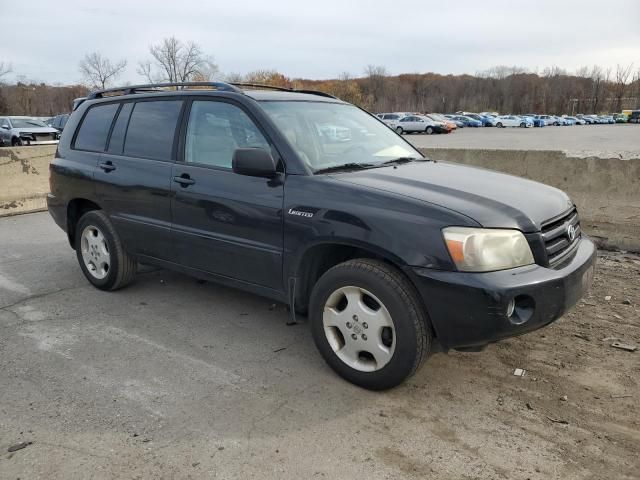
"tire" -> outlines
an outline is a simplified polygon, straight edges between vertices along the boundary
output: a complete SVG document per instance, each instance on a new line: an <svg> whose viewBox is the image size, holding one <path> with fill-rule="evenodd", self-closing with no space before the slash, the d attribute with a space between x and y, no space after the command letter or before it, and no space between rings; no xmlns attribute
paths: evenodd
<svg viewBox="0 0 640 480"><path fill-rule="evenodd" d="M429 135L433 134L434 131L432 127L430 126L426 128L425 132Z"/></svg>
<svg viewBox="0 0 640 480"><path fill-rule="evenodd" d="M320 278L314 287L310 299L309 318L313 339L323 358L335 372L351 383L370 390L383 390L395 387L417 371L429 354L432 337L426 313L413 286L399 271L383 262L369 259L353 259L333 267Z"/></svg>
<svg viewBox="0 0 640 480"><path fill-rule="evenodd" d="M99 210L95 210L85 213L80 219L75 230L75 243L77 259L84 274L91 284L102 290L111 291L119 289L132 282L136 275L137 263L124 249L120 239L112 224L105 213Z"/></svg>
<svg viewBox="0 0 640 480"><path fill-rule="evenodd" d="M398 126L397 128L396 126L396 132L400 135L404 134L402 133L404 132L402 127Z"/></svg>
<svg viewBox="0 0 640 480"><path fill-rule="evenodd" d="M497 128L503 128L503 124L500 122L499 121L496 125Z"/></svg>
<svg viewBox="0 0 640 480"><path fill-rule="evenodd" d="M526 128L526 126L527 126L525 122L522 122L520 125L521 128Z"/></svg>
<svg viewBox="0 0 640 480"><path fill-rule="evenodd" d="M13 147L22 146L23 144L23 143L20 138L15 137L13 138L12 139L11 144Z"/></svg>

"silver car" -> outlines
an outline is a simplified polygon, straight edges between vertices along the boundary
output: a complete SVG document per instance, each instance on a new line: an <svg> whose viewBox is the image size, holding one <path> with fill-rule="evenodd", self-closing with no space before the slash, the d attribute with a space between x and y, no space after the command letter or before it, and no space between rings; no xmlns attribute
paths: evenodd
<svg viewBox="0 0 640 480"><path fill-rule="evenodd" d="M57 129L48 126L42 121L28 117L10 116L12 117L0 117L0 146L44 145L51 145L58 144L60 135Z"/></svg>

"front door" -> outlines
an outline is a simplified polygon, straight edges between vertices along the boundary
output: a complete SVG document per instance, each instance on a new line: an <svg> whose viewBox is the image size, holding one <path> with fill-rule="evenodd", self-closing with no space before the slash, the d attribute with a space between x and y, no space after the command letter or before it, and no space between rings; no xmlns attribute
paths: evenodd
<svg viewBox="0 0 640 480"><path fill-rule="evenodd" d="M185 136L183 161L173 165L172 182L172 235L179 263L192 268L282 291L283 215L284 175L271 179L238 175L232 171L232 157L236 148L262 148L275 152L265 136L246 112L236 104L221 100L193 100L190 106Z"/></svg>

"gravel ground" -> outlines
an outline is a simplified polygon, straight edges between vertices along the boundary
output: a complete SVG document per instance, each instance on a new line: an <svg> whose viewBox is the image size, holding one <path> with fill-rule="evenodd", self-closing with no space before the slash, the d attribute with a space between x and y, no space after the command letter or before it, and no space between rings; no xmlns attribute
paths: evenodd
<svg viewBox="0 0 640 480"><path fill-rule="evenodd" d="M640 153L640 124L616 124L612 125L596 125L532 128L467 128L459 129L451 134L442 135L411 134L404 137L418 147L466 148L483 149L549 150L565 150L569 152L599 152L605 152L619 154Z"/></svg>
<svg viewBox="0 0 640 480"><path fill-rule="evenodd" d="M143 272L131 287L115 293L100 292L87 284L63 235L46 213L0 218L0 479L173 478L246 478L533 479L640 479L638 457L640 441L640 351L629 352L611 347L614 340L640 346L640 257L628 254L601 252L593 290L573 311L546 329L490 346L482 353L435 354L411 381L389 392L367 392L342 381L327 368L314 349L306 324L288 327L285 307L254 296L160 270ZM34 442L19 450L7 451L22 442ZM513 376L515 367L527 370L523 377Z"/></svg>

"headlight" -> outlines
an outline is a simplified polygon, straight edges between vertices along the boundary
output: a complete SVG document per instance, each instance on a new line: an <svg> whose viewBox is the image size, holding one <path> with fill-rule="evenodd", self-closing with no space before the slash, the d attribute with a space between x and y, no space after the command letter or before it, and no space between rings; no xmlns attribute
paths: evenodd
<svg viewBox="0 0 640 480"><path fill-rule="evenodd" d="M507 269L534 263L532 252L524 235L519 230L470 228L462 227L448 227L443 229L444 238L450 254L458 270L470 272L483 272Z"/></svg>

